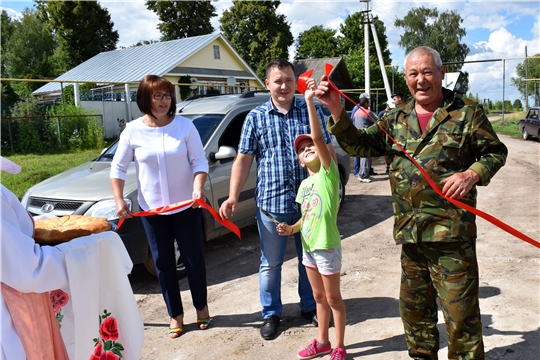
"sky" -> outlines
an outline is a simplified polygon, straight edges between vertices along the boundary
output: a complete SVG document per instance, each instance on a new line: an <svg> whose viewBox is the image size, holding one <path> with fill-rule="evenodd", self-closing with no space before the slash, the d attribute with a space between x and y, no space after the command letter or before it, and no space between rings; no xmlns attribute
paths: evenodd
<svg viewBox="0 0 540 360"><path fill-rule="evenodd" d="M394 27L394 21L405 16L410 9L419 7L436 8L441 12L448 11L457 11L463 19L462 26L468 34L461 40L471 48L465 61L504 59L504 61L485 62L465 64L462 69L470 74L469 91L483 99L487 98L495 101L504 99L512 102L521 97L516 88L510 86L511 77L516 77L516 66L524 61L526 47L529 56L540 54L540 1L520 0L493 0L413 1L372 0L368 3L372 14L384 22L393 65L403 65L405 53L398 43L404 30ZM282 0L277 12L285 15L295 38L302 32L318 25L339 31L339 27L348 15L365 10L367 4L358 0L333 1L329 0ZM118 45L126 47L134 44L141 40L159 40L160 36L157 26L159 21L156 14L146 8L144 0L121 1L113 0L98 0L102 7L107 8L120 38ZM17 17L25 7L31 8L36 4L30 1L1 1L0 6L12 17ZM219 33L219 20L224 10L232 6L232 1L219 0L212 3L217 9L218 16L211 21L215 31ZM294 47L290 47L290 57L294 57ZM532 105L532 97L528 103Z"/></svg>

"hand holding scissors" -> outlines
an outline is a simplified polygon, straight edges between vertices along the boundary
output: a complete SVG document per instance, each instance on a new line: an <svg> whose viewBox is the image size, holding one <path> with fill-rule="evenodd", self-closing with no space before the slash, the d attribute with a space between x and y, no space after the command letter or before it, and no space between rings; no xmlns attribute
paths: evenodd
<svg viewBox="0 0 540 360"><path fill-rule="evenodd" d="M266 216L275 224L276 224L276 229L279 235L282 236L289 236L293 235L294 231L294 227L289 225L285 223L281 223L278 221L270 214L266 211L262 209L261 208L261 212Z"/></svg>

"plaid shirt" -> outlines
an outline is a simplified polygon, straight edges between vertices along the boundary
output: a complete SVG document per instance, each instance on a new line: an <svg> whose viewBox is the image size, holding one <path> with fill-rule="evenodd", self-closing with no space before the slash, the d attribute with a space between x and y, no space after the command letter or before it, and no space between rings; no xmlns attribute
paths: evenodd
<svg viewBox="0 0 540 360"><path fill-rule="evenodd" d="M300 166L293 147L296 137L301 134L310 134L309 117L306 103L295 98L292 106L286 114L281 113L270 100L249 112L243 125L239 146L238 153L255 155L257 163L257 178L255 200L257 206L272 213L295 213L299 211L299 207L295 200L301 181L308 176L307 170ZM317 111L326 143L331 143L331 136L326 129L323 112L318 107Z"/></svg>

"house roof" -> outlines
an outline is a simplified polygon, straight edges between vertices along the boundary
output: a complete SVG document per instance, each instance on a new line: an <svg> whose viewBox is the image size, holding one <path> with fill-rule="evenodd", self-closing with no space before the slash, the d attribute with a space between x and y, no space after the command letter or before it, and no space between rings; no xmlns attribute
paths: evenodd
<svg viewBox="0 0 540 360"><path fill-rule="evenodd" d="M138 82L148 74L155 74L159 76L164 76L216 39L220 38L241 61L250 72L242 72L242 76L260 80L249 66L239 55L225 38L221 34L216 33L163 42L159 42L147 45L114 50L100 53L58 77L54 80L66 80L66 84L72 81L80 81L96 83L123 83ZM34 91L33 95L58 91L62 88L60 82L50 82Z"/></svg>
<svg viewBox="0 0 540 360"><path fill-rule="evenodd" d="M340 89L350 89L355 88L345 63L341 57L335 57L331 58L305 59L295 60L293 63L297 79L299 75L312 68L314 69L312 76L318 83L323 75L325 75L325 64L328 63L334 66L334 68L330 74L330 78L335 85Z"/></svg>

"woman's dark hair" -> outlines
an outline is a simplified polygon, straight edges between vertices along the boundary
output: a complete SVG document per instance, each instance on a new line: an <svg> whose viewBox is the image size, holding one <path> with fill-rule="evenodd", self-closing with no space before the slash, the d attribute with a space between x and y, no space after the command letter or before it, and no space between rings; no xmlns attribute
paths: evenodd
<svg viewBox="0 0 540 360"><path fill-rule="evenodd" d="M146 75L141 81L137 90L136 99L137 104L141 112L154 118L156 117L152 113L152 98L154 94L158 92L169 93L171 94L171 104L167 115L173 115L176 111L176 103L174 87L170 81L162 77L155 75Z"/></svg>

